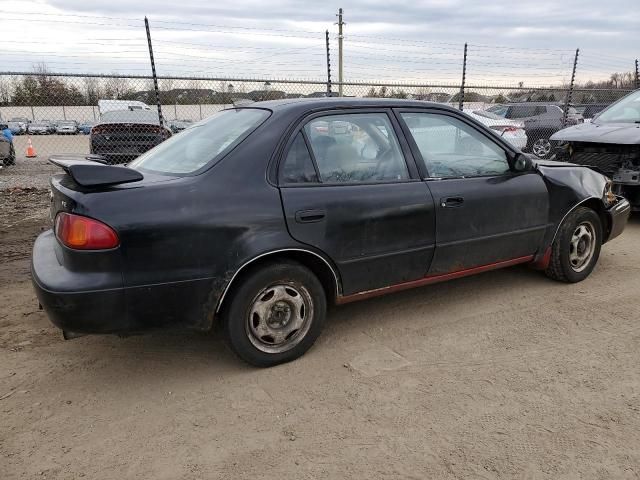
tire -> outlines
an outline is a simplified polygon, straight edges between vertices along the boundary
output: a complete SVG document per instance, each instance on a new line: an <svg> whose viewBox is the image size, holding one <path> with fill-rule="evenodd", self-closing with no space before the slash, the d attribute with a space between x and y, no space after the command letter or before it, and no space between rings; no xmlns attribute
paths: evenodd
<svg viewBox="0 0 640 480"><path fill-rule="evenodd" d="M313 344L323 329L326 317L326 296L323 286L315 275L308 269L299 263L291 261L283 261L276 263L270 263L248 274L233 291L228 303L223 308L222 317L226 338L232 350L242 359L252 365L259 367L268 367L291 361L303 355Z"/></svg>
<svg viewBox="0 0 640 480"><path fill-rule="evenodd" d="M598 260L602 243L602 224L599 215L592 209L585 207L578 207L565 218L558 231L552 246L552 250L550 262L545 272L548 277L562 282L571 283L579 282L587 278L594 268Z"/></svg>

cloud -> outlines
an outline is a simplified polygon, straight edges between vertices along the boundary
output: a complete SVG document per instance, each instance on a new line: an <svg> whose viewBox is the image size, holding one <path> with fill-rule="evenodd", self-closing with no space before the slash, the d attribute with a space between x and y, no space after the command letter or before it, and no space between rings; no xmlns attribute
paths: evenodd
<svg viewBox="0 0 640 480"><path fill-rule="evenodd" d="M35 44L20 44L29 51L58 51L59 57L40 54L37 58L72 69L69 45L76 44L72 51L82 57L74 63L79 68L146 69L142 17L149 16L160 71L189 74L196 67L209 74L235 76L268 74L282 76L291 75L320 78L324 76L324 29L330 29L335 52L335 14L340 6L344 7L345 29L345 67L349 78L419 79L427 76L455 80L459 75L462 44L470 43L470 75L480 78L508 81L509 75L556 82L562 81L569 74L574 48L581 47L585 73L601 70L604 77L617 70L630 69L640 53L633 39L640 29L640 16L631 14L637 10L637 0L519 0L464 0L425 0L407 1L367 0L312 2L288 0L223 2L136 0L50 0L28 1L10 1L9 15L2 21L9 34L20 35L24 28L16 16L31 11L37 22L37 34L29 36ZM0 49L0 61L14 69L20 65L9 50ZM104 47L82 45L96 39L107 39ZM74 17L37 16L38 13L78 15ZM23 62L27 63L34 55L28 54ZM130 47L124 41L139 42ZM111 17L100 20L90 16Z"/></svg>

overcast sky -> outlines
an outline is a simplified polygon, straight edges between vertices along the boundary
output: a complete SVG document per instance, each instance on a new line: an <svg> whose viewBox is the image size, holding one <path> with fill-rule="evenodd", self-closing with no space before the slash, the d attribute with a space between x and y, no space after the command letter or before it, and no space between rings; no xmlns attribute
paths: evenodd
<svg viewBox="0 0 640 480"><path fill-rule="evenodd" d="M605 79L613 72L632 71L634 59L639 58L640 0L483 0L456 0L390 1L374 0L307 2L289 0L217 2L194 0L0 0L3 43L0 47L0 70L26 71L36 62L45 62L50 70L65 72L97 72L150 73L142 18L149 16L159 74L275 78L325 79L324 30L330 30L334 80L337 76L337 32L335 12L342 5L345 23L345 80L375 80L403 82L459 82L463 44L469 42L468 77L472 83L513 85L521 80L530 85L557 84L569 80L575 48L581 48L578 79Z"/></svg>

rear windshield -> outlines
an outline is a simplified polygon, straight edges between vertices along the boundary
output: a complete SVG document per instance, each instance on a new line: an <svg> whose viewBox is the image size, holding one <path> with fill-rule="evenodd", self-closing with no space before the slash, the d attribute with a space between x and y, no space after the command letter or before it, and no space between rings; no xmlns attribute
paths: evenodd
<svg viewBox="0 0 640 480"><path fill-rule="evenodd" d="M620 100L601 113L597 118L597 123L640 123L640 91L636 91Z"/></svg>
<svg viewBox="0 0 640 480"><path fill-rule="evenodd" d="M245 108L221 111L205 120L193 125L147 152L129 164L129 167L143 171L168 174L189 174L195 172L214 160L220 158L243 140L269 116L269 111L258 109Z"/></svg>

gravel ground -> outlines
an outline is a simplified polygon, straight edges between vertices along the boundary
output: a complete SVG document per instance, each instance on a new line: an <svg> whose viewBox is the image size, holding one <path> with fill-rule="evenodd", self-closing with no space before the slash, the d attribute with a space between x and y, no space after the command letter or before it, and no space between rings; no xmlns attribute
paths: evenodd
<svg viewBox="0 0 640 480"><path fill-rule="evenodd" d="M32 143L37 153L37 158L25 158L28 136L14 136L14 144L16 152L16 165L0 169L0 190L19 187L38 188L48 188L49 177L53 173L61 170L47 162L49 155L66 153L79 154L89 153L89 137L85 135L64 136L60 135L48 135L46 136L31 136Z"/></svg>
<svg viewBox="0 0 640 480"><path fill-rule="evenodd" d="M640 279L640 221L634 218L623 236L604 247L599 265L589 279L577 285L558 284L529 269L516 267L336 308L331 313L326 331L311 351L298 361L267 370L256 370L239 362L224 346L218 334L160 333L123 339L112 337L84 337L66 342L37 307L27 268L32 239L48 224L48 191L26 187L0 190L0 246L0 479L135 479L275 479L409 478L472 479L636 479L640 477L640 308L638 302ZM7 183L14 186L38 176L31 173Z"/></svg>

